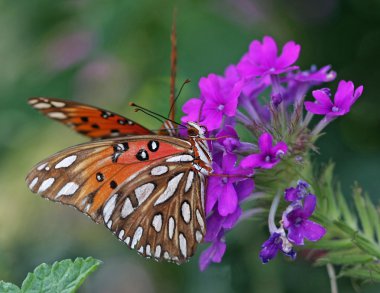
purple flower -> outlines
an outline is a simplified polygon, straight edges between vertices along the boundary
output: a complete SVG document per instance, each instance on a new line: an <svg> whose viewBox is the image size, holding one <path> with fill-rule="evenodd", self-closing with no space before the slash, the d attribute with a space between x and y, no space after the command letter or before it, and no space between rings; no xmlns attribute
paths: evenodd
<svg viewBox="0 0 380 293"><path fill-rule="evenodd" d="M280 233L279 234L280 230L279 232L274 232L274 233L270 235L269 239L263 243L262 248L259 255L263 263L267 263L277 255L278 251L282 252L286 255L290 257L294 260L296 257L296 252L294 251L292 246L289 241L286 237L284 232Z"/></svg>
<svg viewBox="0 0 380 293"><path fill-rule="evenodd" d="M242 83L240 82L236 83L231 89L227 90L226 89L221 82L223 81L221 78L214 74L210 74L207 78L201 78L199 85L201 93L202 98L204 99L204 103L202 109L202 118L201 123L210 131L214 130L220 127L224 116L233 117L236 113L238 103L238 99L242 89ZM199 110L199 101L196 105Z"/></svg>
<svg viewBox="0 0 380 293"><path fill-rule="evenodd" d="M182 123L186 123L190 121L194 122L198 122L202 120L204 118L201 114L202 105L204 104L204 100L202 99L197 98L193 98L189 100L183 105L182 110L187 115L182 117L181 119Z"/></svg>
<svg viewBox="0 0 380 293"><path fill-rule="evenodd" d="M303 206L300 204L290 208L289 210L283 214L283 220L284 228L288 230L288 239L292 242L297 245L304 245L304 238L310 241L318 241L325 235L326 231L324 227L307 219L313 214L316 206L316 198L313 194L308 194L304 199Z"/></svg>
<svg viewBox="0 0 380 293"><path fill-rule="evenodd" d="M213 176L209 178L206 203L206 214L209 214L216 204L218 212L221 216L226 216L232 213L237 209L238 205L238 196L235 187L234 183L243 180L245 176L249 174L247 171L239 167L235 167L237 156L233 154L225 154L222 159L222 167L215 163L213 165L214 174L218 174L235 175L232 177ZM241 175L242 177L237 176Z"/></svg>
<svg viewBox="0 0 380 293"><path fill-rule="evenodd" d="M347 82L343 80L339 82L338 88L335 94L334 98L334 102L332 102L328 94L323 90L316 90L312 92L313 96L316 100L315 103L311 102L305 102L306 110L314 114L322 115L326 115L327 118L333 118L339 116L345 115L349 112L351 107L361 95L363 91L363 86L360 86L355 90L352 80Z"/></svg>
<svg viewBox="0 0 380 293"><path fill-rule="evenodd" d="M250 44L248 53L244 55L238 65L238 69L241 75L245 78L251 78L257 76L264 76L268 74L279 74L299 68L296 66L291 66L298 58L300 51L300 45L299 45L292 41L286 43L280 56L277 56L278 50L277 46L273 38L268 36L265 36L262 43L256 40L255 40Z"/></svg>
<svg viewBox="0 0 380 293"><path fill-rule="evenodd" d="M280 141L273 147L273 141L272 137L269 133L265 133L260 136L258 144L259 144L260 152L261 153L249 155L241 161L241 167L246 168L256 168L261 167L259 168L269 169L276 165L280 160L282 156L286 154L287 150L287 146L284 142Z"/></svg>
<svg viewBox="0 0 380 293"><path fill-rule="evenodd" d="M303 199L308 193L309 184L305 182L300 180L297 185L296 187L291 187L286 189L284 195L285 200L291 202Z"/></svg>
<svg viewBox="0 0 380 293"><path fill-rule="evenodd" d="M290 78L295 80L295 81L307 83L314 85L326 82L330 82L334 80L336 77L336 72L332 70L330 65L326 65L318 70L314 65L310 70L296 72L295 74L290 73Z"/></svg>
<svg viewBox="0 0 380 293"><path fill-rule="evenodd" d="M223 239L218 239L218 241L212 243L212 245L207 248L207 249L203 251L200 257L199 264L200 270L203 271L206 269L211 262L220 263L224 254L226 250L226 245Z"/></svg>

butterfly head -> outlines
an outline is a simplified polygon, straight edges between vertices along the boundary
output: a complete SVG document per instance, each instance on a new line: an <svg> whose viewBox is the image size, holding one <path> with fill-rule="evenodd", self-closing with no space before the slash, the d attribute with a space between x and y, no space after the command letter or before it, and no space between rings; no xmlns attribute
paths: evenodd
<svg viewBox="0 0 380 293"><path fill-rule="evenodd" d="M207 132L207 129L203 126L200 125L195 122L188 122L187 124L188 132L188 136L191 137L201 137L203 138Z"/></svg>

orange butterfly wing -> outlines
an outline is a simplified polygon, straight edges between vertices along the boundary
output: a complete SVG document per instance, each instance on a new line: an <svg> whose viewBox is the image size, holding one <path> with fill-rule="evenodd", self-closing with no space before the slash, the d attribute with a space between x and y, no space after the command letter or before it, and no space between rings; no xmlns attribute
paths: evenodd
<svg viewBox="0 0 380 293"><path fill-rule="evenodd" d="M190 143L181 139L162 136L150 135L92 142L69 148L41 162L27 175L27 182L31 190L48 199L70 205L89 215L97 223L104 222L111 231L129 246L145 256L159 260L163 259L180 263L188 259L193 254L198 243L202 241L205 234L204 196L205 180L204 176L193 168L194 158Z"/></svg>
<svg viewBox="0 0 380 293"><path fill-rule="evenodd" d="M77 132L94 139L120 137L130 135L138 135L153 134L153 132L133 121L115 113L99 108L75 102L51 98L37 97L35 98L30 98L28 102L32 107L48 117L57 121L73 129Z"/></svg>

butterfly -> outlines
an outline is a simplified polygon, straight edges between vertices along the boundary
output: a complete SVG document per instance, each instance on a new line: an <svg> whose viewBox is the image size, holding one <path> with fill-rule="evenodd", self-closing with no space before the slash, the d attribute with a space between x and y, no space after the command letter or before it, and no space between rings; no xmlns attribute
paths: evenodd
<svg viewBox="0 0 380 293"><path fill-rule="evenodd" d="M205 128L194 122L190 122L186 125L188 134L188 139L167 135L159 135L131 120L110 111L74 102L48 98L31 98L28 103L48 117L58 121L80 133L96 140L68 148L38 163L27 176L26 181L31 191L51 200L73 206L97 223L104 223L120 240L143 256L157 260L165 260L181 264L193 255L198 244L202 242L206 232L205 219L205 191L208 177L212 172L212 157L205 136Z"/></svg>

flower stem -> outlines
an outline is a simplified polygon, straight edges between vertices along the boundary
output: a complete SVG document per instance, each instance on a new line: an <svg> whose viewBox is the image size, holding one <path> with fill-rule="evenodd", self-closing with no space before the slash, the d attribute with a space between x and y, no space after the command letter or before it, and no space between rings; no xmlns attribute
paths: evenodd
<svg viewBox="0 0 380 293"><path fill-rule="evenodd" d="M279 204L280 198L280 194L277 194L273 200L272 204L270 208L268 219L268 223L269 231L272 235L275 231L279 230L278 229L275 223L275 217L277 209Z"/></svg>
<svg viewBox="0 0 380 293"><path fill-rule="evenodd" d="M338 289L337 285L336 278L335 270L332 264L327 264L326 266L327 270L330 280L331 293L338 293Z"/></svg>
<svg viewBox="0 0 380 293"><path fill-rule="evenodd" d="M311 133L312 136L315 136L319 134L330 122L334 120L334 118L332 118L324 117L316 126Z"/></svg>

